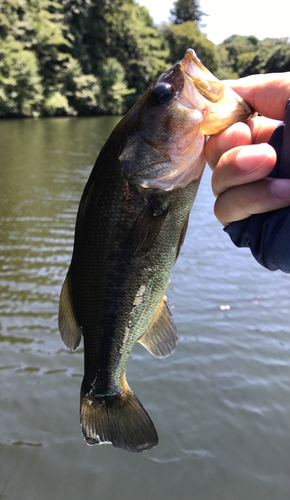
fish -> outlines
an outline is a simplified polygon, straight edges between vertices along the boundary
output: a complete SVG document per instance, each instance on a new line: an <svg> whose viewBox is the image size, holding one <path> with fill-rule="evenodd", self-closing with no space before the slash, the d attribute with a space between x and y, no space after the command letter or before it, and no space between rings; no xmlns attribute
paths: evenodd
<svg viewBox="0 0 290 500"><path fill-rule="evenodd" d="M166 357L174 351L177 343L177 332L165 293L173 266L179 254L185 237L190 213L205 165L204 148L206 136L214 134L238 121L246 121L254 112L251 106L205 68L192 49L188 49L181 61L162 73L141 98L117 125L100 152L83 192L78 210L71 263L61 291L58 322L61 336L66 346L73 351L79 346L82 336L84 344L84 376L81 388L80 421L83 437L88 445L109 444L130 452L140 452L158 445L158 435L152 420L126 381L126 366L129 355L135 343L139 342L156 358Z"/></svg>

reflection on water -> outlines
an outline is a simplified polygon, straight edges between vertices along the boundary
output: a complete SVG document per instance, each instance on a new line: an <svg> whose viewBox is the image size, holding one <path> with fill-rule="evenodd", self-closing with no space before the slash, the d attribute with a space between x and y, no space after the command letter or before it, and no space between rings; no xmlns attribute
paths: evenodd
<svg viewBox="0 0 290 500"><path fill-rule="evenodd" d="M175 268L168 292L179 334L178 348L172 356L163 360L155 359L138 344L134 347L128 366L128 380L152 418L158 430L160 441L158 447L140 455L133 455L108 446L87 447L81 436L78 411L80 383L83 371L83 350L71 354L61 341L57 328L57 316L59 292L70 260L76 212L80 196L98 152L118 118L92 118L0 121L1 164L0 229L0 467L0 499L18 500L24 494L28 500L77 499L87 496L110 499L116 496L119 500L140 498L212 500L288 500L290 488L290 357L289 324L290 291L289 276L264 270L251 257L247 251L234 248L212 214L213 197L210 190L210 171L206 171L194 208L185 244Z"/></svg>

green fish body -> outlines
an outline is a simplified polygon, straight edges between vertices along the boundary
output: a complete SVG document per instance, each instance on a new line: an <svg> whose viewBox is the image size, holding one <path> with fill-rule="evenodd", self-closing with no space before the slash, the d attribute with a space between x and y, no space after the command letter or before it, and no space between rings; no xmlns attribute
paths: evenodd
<svg viewBox="0 0 290 500"><path fill-rule="evenodd" d="M72 351L78 347L82 335L84 340L85 364L81 395L81 424L84 437L88 444L112 443L116 447L136 452L146 450L157 444L158 436L151 419L127 384L125 373L129 354L136 341L141 342L155 357L165 357L175 349L177 338L176 329L166 301L165 293L173 266L177 258L185 236L189 214L193 204L205 163L203 152L205 135L217 132L239 120L246 120L252 112L248 105L204 68L190 48L181 62L164 72L114 130L101 151L83 193L78 212L72 261L61 293L59 313L59 328L64 342Z"/></svg>

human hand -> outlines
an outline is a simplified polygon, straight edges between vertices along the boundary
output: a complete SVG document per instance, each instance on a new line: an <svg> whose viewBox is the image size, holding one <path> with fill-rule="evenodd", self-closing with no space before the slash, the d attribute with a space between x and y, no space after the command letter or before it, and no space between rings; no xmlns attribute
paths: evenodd
<svg viewBox="0 0 290 500"><path fill-rule="evenodd" d="M255 75L237 80L227 82L236 92L253 106L262 116L253 118L246 123L237 123L221 133L211 136L206 144L205 151L206 160L213 170L212 181L212 188L217 199L215 205L215 215L225 227L232 222L246 218L253 214L266 212L285 207L290 205L290 179L270 179L265 177L272 171L276 161L276 151L267 143L277 125L284 117L285 107L290 95L290 72L267 75Z"/></svg>

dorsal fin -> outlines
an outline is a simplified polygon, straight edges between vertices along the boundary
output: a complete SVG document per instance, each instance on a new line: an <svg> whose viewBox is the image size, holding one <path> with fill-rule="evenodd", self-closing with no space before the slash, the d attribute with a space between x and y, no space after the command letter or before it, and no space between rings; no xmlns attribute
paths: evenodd
<svg viewBox="0 0 290 500"><path fill-rule="evenodd" d="M71 281L71 273L70 268L65 279L62 289L60 297L59 312L58 321L59 329L62 339L65 344L69 349L74 350L78 347L81 339L81 328L78 323L75 314L73 306L72 292Z"/></svg>
<svg viewBox="0 0 290 500"><path fill-rule="evenodd" d="M175 350L177 342L177 331L170 311L167 305L167 298L164 296L158 309L151 323L146 331L138 340L151 354L158 358L162 358L168 356Z"/></svg>

